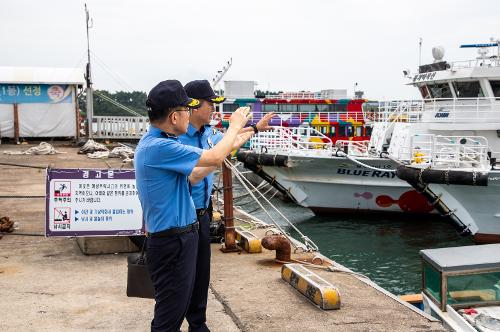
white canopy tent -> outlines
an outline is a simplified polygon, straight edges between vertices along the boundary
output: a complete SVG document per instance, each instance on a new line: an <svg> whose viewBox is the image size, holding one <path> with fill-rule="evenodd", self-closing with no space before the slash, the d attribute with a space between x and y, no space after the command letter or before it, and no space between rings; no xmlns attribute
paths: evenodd
<svg viewBox="0 0 500 332"><path fill-rule="evenodd" d="M83 68L9 67L0 67L0 137L79 137L79 119L77 97L78 89L84 85Z"/></svg>

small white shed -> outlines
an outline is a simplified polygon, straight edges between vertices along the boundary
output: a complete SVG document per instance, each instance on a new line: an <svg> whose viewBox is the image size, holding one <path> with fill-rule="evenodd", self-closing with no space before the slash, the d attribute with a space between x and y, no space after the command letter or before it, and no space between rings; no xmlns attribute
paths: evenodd
<svg viewBox="0 0 500 332"><path fill-rule="evenodd" d="M84 85L84 70L80 68L15 67L0 67L0 137L10 137L14 138L25 137L79 137L79 114L77 98L78 92Z"/></svg>

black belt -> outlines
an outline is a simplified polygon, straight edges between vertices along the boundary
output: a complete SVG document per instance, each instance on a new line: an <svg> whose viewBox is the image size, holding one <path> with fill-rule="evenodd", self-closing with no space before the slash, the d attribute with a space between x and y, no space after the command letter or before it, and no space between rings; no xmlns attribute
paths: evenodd
<svg viewBox="0 0 500 332"><path fill-rule="evenodd" d="M166 237L174 235L181 234L193 231L198 231L199 227L198 221L194 223L183 227L171 228L163 231L152 233L148 233L148 237L151 238L155 238Z"/></svg>
<svg viewBox="0 0 500 332"><path fill-rule="evenodd" d="M208 209L196 209L196 213L198 217L204 216L208 211Z"/></svg>

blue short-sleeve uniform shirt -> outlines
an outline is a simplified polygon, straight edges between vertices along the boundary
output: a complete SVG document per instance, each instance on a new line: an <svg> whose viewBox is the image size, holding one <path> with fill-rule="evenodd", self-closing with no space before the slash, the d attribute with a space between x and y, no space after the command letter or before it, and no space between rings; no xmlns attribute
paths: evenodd
<svg viewBox="0 0 500 332"><path fill-rule="evenodd" d="M196 211L190 193L190 188L188 177L197 163L203 151L201 149L180 143L177 137L165 133L160 129L151 125L149 130L141 139L136 149L134 160L137 187L147 231L156 232L189 225L196 221Z"/></svg>
<svg viewBox="0 0 500 332"><path fill-rule="evenodd" d="M198 130L189 123L188 129L186 134L179 136L179 141L184 144L202 149L210 149L215 145L223 138L223 134L216 129L209 125L205 125ZM203 209L208 207L211 195L213 180L213 173L211 173L202 180L192 186L192 198L196 209Z"/></svg>

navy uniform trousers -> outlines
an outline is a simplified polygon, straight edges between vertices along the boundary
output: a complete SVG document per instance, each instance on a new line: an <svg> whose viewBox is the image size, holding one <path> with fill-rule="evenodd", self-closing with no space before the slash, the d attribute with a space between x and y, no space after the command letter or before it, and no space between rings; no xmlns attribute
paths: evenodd
<svg viewBox="0 0 500 332"><path fill-rule="evenodd" d="M154 312L154 318L151 324L151 331L179 332L183 321L186 314L193 289L196 271L196 263L198 248L198 233L195 229L189 232L162 237L148 239L147 248L147 261L149 270L155 289L155 298L156 302Z"/></svg>
<svg viewBox="0 0 500 332"><path fill-rule="evenodd" d="M206 316L207 300L210 277L210 261L211 257L210 236L211 209L209 207L203 215L198 214L199 230L198 255L196 265L196 276L192 295L186 317L189 323L189 331L196 332L208 332L209 330L206 325Z"/></svg>

